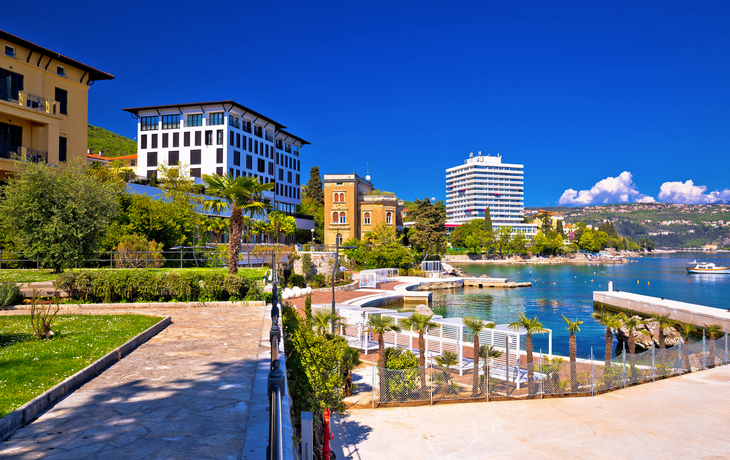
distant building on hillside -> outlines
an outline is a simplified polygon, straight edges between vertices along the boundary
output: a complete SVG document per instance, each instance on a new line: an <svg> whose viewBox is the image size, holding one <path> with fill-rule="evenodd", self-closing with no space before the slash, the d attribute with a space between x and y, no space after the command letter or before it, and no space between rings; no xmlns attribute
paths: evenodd
<svg viewBox="0 0 730 460"><path fill-rule="evenodd" d="M403 226L403 200L399 200L394 194L375 190L372 183L353 172L352 174L324 174L324 183L325 204L324 208L325 228L325 245L335 245L338 239L340 244L352 238L360 239L377 225L384 222L388 225L400 230Z"/></svg>
<svg viewBox="0 0 730 460"><path fill-rule="evenodd" d="M151 106L123 109L138 117L138 157L137 168L138 174L150 178L155 175L159 164L175 165L182 164L189 165L190 177L199 178L204 174L219 174L230 173L236 177L245 176L255 177L262 183L275 183L274 191L265 193L266 200L274 209L293 215L300 202L300 157L302 147L310 143L284 130L285 126L232 100L222 101Z"/></svg>
<svg viewBox="0 0 730 460"><path fill-rule="evenodd" d="M502 156L482 156L480 151L477 157L471 154L464 164L446 169L446 194L447 228L452 229L471 220L485 218L488 209L494 230L507 226L512 227L513 233L522 233L531 238L536 234L537 225L523 222L524 198L524 165L502 163Z"/></svg>
<svg viewBox="0 0 730 460"><path fill-rule="evenodd" d="M5 181L17 170L13 159L18 157L51 165L63 165L74 159L83 158L87 149L88 93L90 85L99 80L112 80L115 76L99 70L7 32L0 30L0 104L0 182Z"/></svg>

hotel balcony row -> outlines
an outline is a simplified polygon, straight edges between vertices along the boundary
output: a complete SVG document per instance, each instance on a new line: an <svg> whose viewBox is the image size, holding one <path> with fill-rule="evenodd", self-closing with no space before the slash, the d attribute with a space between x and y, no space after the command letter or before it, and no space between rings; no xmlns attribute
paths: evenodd
<svg viewBox="0 0 730 460"><path fill-rule="evenodd" d="M0 159L13 160L25 159L32 162L39 163L37 162L48 163L48 151L39 150L21 146L5 145L0 144Z"/></svg>
<svg viewBox="0 0 730 460"><path fill-rule="evenodd" d="M59 116L61 107L58 101L25 91L11 91L0 89L0 100L12 103L39 112L43 112Z"/></svg>

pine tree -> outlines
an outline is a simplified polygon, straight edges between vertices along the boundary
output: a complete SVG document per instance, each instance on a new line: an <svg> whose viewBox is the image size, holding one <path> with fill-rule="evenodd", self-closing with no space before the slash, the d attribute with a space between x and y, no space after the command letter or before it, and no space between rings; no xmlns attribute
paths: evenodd
<svg viewBox="0 0 730 460"><path fill-rule="evenodd" d="M411 214L415 222L414 229L414 234L409 239L412 245L424 253L423 261L425 261L430 253L442 254L446 247L446 233L445 224L446 218L444 210L431 203L427 197L422 200L415 199L416 208Z"/></svg>
<svg viewBox="0 0 730 460"><path fill-rule="evenodd" d="M309 180L306 185L306 193L307 197L311 199L315 202L323 206L324 204L324 193L322 180L321 180L319 168L317 166L313 166L310 170L310 176Z"/></svg>
<svg viewBox="0 0 730 460"><path fill-rule="evenodd" d="M562 236L564 236L564 231L563 224L562 220L558 220L556 225L556 229L555 231Z"/></svg>

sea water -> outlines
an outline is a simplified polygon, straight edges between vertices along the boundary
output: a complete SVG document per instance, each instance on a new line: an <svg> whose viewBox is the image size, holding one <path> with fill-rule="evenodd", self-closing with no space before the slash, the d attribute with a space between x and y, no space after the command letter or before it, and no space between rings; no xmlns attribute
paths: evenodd
<svg viewBox="0 0 730 460"><path fill-rule="evenodd" d="M471 276L487 275L518 282L529 281L534 285L530 288L501 289L497 288L467 288L434 292L431 308L435 313L448 317L478 316L483 319L501 324L515 321L520 313L539 319L545 327L553 331L553 353L565 356L569 353L569 334L562 316L584 321L577 336L577 357L589 358L591 346L596 356L603 356L605 345L605 328L590 317L594 311L592 297L594 291L607 290L608 282L612 280L614 290L618 290L725 309L730 308L730 275L688 275L686 269L688 261L711 261L719 265L730 266L730 253L677 253L653 255L633 259L626 264L580 265L576 264L548 265L454 264ZM533 337L535 351L548 352L547 333ZM614 340L614 349L618 343Z"/></svg>

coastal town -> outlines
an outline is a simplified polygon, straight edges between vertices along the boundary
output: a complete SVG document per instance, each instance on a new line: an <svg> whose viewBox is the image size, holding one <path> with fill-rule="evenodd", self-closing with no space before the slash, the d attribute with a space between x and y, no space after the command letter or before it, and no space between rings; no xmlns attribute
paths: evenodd
<svg viewBox="0 0 730 460"><path fill-rule="evenodd" d="M730 317L725 294L730 286L730 189L722 168L677 167L687 156L683 139L662 143L646 133L670 134L669 127L619 125L614 100L570 77L581 98L601 97L605 115L572 98L545 68L541 83L517 61L492 49L500 29L520 56L539 61L497 17L526 34L536 30L560 45L548 53L563 73L582 57L593 73L605 65L551 32L544 19L598 42L602 32L613 38L625 19L610 17L604 32L584 30L540 4L531 20L512 7L457 5L449 12L423 5L420 20L411 24L415 6L396 5L381 15L347 4L332 12L313 5L211 7L219 14L250 19L252 35L271 33L265 17L280 20L268 40L254 44L234 30L182 38L183 50L137 43L134 52L121 46L123 25L168 27L170 41L191 24L188 15L155 4L139 22L121 9L91 40L74 30L65 35L7 23L0 30L0 459L128 458L314 460L404 458L723 458L730 450L724 431L730 423ZM656 413L702 413L682 432ZM722 140L687 129L707 154L722 150ZM658 36L672 39L663 26L687 15L674 6L671 20L652 16ZM623 77L600 83L618 94L633 91ZM492 60L513 70L511 79L495 74ZM557 94L580 118L556 109ZM681 115L666 110L664 124L673 127ZM581 4L581 18L593 18L598 11ZM72 14L47 5L61 21ZM638 53L655 60L652 44ZM476 23L489 39L468 32ZM472 53L482 56L474 78ZM657 150L667 159L645 161Z"/></svg>

